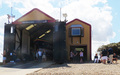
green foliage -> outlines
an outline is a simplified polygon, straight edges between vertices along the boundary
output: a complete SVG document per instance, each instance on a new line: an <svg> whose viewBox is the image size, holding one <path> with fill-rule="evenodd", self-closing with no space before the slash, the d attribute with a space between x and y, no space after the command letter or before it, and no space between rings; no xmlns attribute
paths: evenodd
<svg viewBox="0 0 120 75"><path fill-rule="evenodd" d="M111 48L114 50L112 51L118 55L120 55L120 42L117 43L111 43L107 45L103 45L99 47L97 51L100 52L104 49Z"/></svg>

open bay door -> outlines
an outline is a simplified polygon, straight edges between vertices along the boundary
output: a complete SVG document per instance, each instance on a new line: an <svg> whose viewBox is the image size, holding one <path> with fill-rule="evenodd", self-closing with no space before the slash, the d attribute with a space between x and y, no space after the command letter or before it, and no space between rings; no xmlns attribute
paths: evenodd
<svg viewBox="0 0 120 75"><path fill-rule="evenodd" d="M58 22L54 25L53 38L53 60L58 63L63 63L67 60L67 56L66 45L66 25L65 27L66 23L64 22Z"/></svg>

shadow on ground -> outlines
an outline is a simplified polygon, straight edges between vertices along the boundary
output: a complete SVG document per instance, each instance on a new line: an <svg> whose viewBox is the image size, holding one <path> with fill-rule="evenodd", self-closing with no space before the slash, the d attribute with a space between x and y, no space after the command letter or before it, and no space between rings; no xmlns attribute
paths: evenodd
<svg viewBox="0 0 120 75"><path fill-rule="evenodd" d="M13 68L26 69L30 69L33 68L31 69L36 68L47 68L60 67L71 67L66 64L68 63L59 64L52 61L41 62L35 61L28 61L26 62L19 62L15 64L13 63L8 63L5 65L1 65L0 67Z"/></svg>
<svg viewBox="0 0 120 75"><path fill-rule="evenodd" d="M12 68L18 68L22 69L35 68L42 68L48 66L52 64L54 64L54 62L50 61L43 62L33 61L26 61L28 62L24 62L12 63L8 63L5 65L1 65L1 67Z"/></svg>
<svg viewBox="0 0 120 75"><path fill-rule="evenodd" d="M82 64L93 63L93 61L87 61L82 63L76 62L77 63L68 62L61 64L56 63L52 61L41 62L35 61L28 61L26 62L19 62L15 64L13 63L7 63L6 65L2 65L1 67L12 68L27 69L29 69L33 68L31 69L36 68L44 68L42 69L47 68L51 68L62 67L66 67L70 68L71 66L66 65L69 64Z"/></svg>

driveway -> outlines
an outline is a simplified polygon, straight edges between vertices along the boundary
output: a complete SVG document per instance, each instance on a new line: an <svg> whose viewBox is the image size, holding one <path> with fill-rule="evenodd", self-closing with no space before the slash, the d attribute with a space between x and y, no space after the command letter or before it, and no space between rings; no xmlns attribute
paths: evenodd
<svg viewBox="0 0 120 75"><path fill-rule="evenodd" d="M18 63L14 64L13 63L9 63L6 65L0 67L0 75L25 75L32 72L36 71L49 66L55 63L51 61L49 61L40 63L36 61L30 61L32 62L28 62L24 63L26 62L22 63Z"/></svg>

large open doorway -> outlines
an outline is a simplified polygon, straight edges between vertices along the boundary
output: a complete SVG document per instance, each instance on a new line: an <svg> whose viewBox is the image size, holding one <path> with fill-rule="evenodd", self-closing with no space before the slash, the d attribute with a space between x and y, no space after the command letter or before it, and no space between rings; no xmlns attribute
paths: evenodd
<svg viewBox="0 0 120 75"><path fill-rule="evenodd" d="M9 49L11 52L16 51L17 58L19 58L21 60L34 60L34 55L35 55L34 53L38 50L36 49L41 49L41 50L45 49L47 53L46 52L48 60L52 60L56 62L61 62L61 63L66 61L66 55L67 57L66 48L66 44L65 40L66 40L65 34L66 36L65 27L65 22L55 22L53 23L46 22L44 23L32 23L16 24L6 24L5 27L5 31L4 44L4 48L5 50ZM9 52L7 56L9 58ZM7 60L9 61L11 60Z"/></svg>
<svg viewBox="0 0 120 75"><path fill-rule="evenodd" d="M15 27L19 29L17 30L21 30L22 32L22 37L21 35L22 40L21 40L22 42L20 43L22 43L20 52L19 53L20 57L22 57L22 59L29 60L33 60L35 59L35 55L37 51L37 49L41 49L41 50L45 49L46 51L46 53L48 60L52 60L53 58L52 54L53 52L52 53L53 47L53 23L36 23L32 24L25 24L18 26Z"/></svg>
<svg viewBox="0 0 120 75"><path fill-rule="evenodd" d="M72 50L72 52L76 51L77 54L76 57L75 61L78 62L80 62L80 55L79 54L81 50L83 53L83 57L84 55L83 60L86 61L87 59L87 46L80 46L82 45L78 46L79 45L75 46L77 45L73 46L70 46L70 53Z"/></svg>
<svg viewBox="0 0 120 75"><path fill-rule="evenodd" d="M40 49L45 49L47 53L49 58L48 61L49 59L52 60L53 58L53 51L52 53L53 49L53 27L55 23L43 22L31 23L31 20L29 23L15 24L6 24L5 27L4 48L5 50L9 49L10 50L6 52L12 52L15 51L16 51L17 58L19 58L21 60L33 60L34 56L33 53L37 51L37 49L42 48ZM8 53L7 57L8 56L9 59L9 53ZM11 59L7 60L10 61L10 60Z"/></svg>

